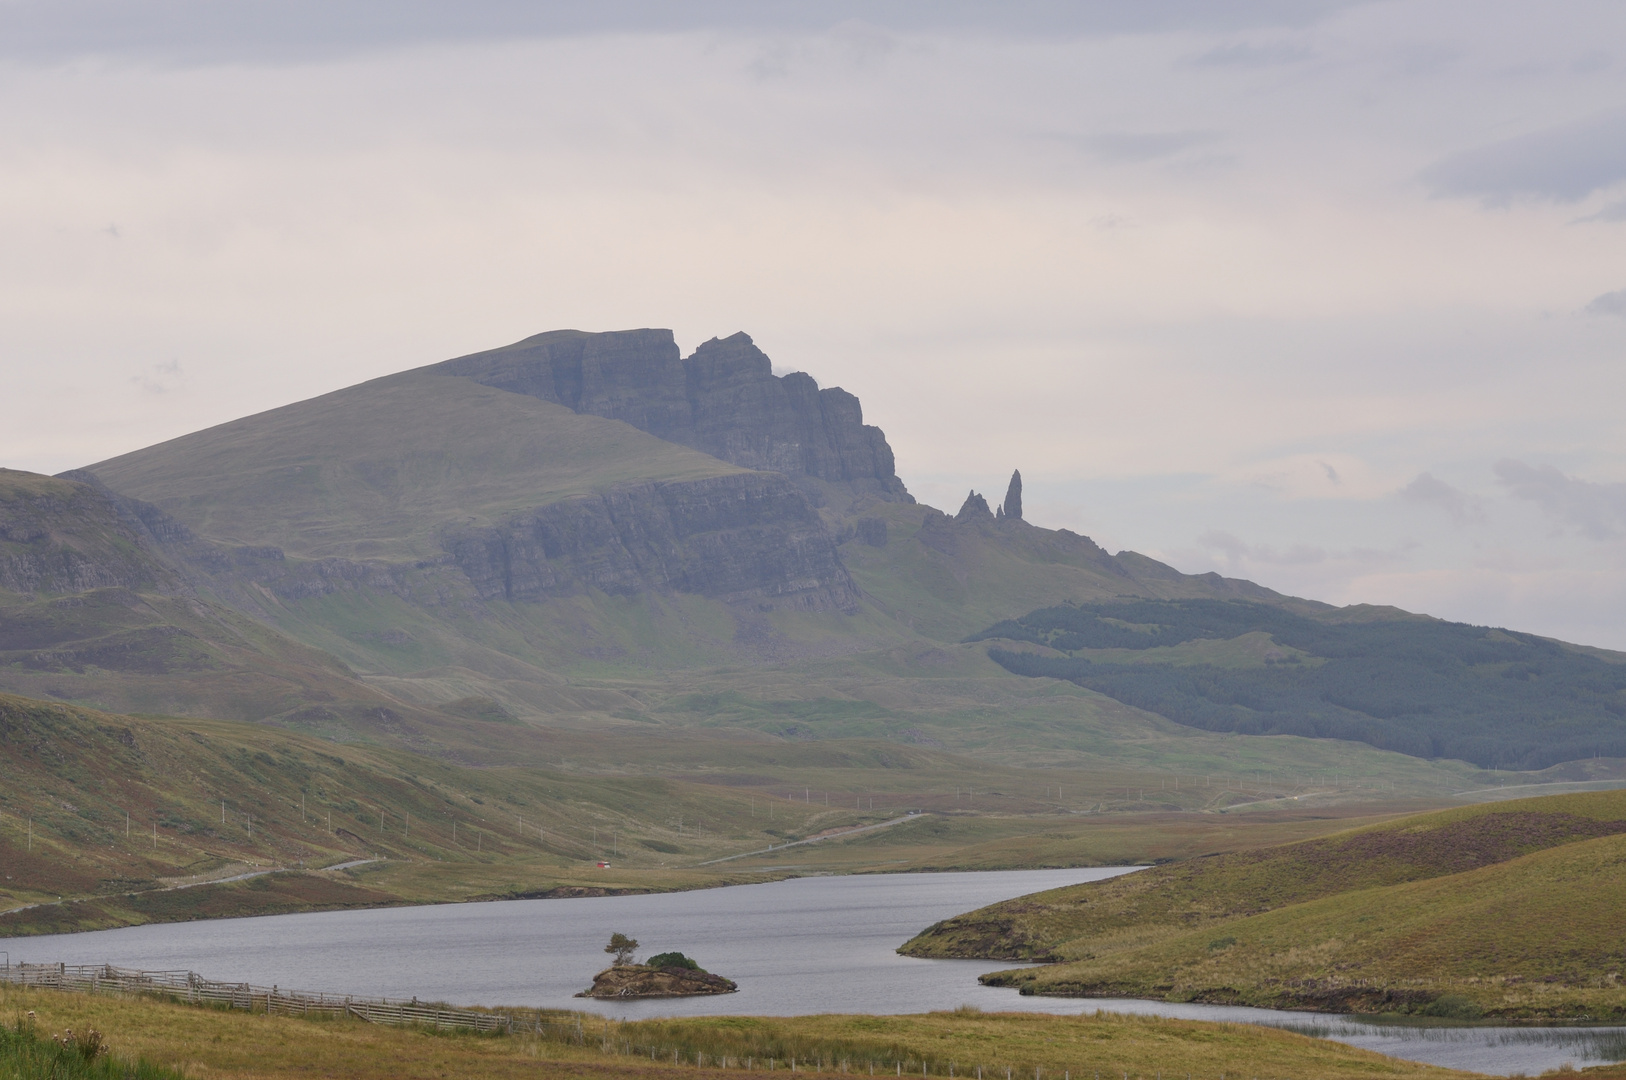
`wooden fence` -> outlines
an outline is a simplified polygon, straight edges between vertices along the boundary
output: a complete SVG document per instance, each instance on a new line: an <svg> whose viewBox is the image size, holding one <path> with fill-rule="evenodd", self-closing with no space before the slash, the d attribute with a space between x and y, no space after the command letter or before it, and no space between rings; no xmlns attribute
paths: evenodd
<svg viewBox="0 0 1626 1080"><path fill-rule="evenodd" d="M286 1014L352 1016L371 1023L398 1025L418 1024L440 1028L464 1028L482 1032L537 1030L543 1021L517 1018L510 1014L487 1012L405 1000L306 991L209 980L191 971L141 971L108 965L8 964L0 968L0 979L11 984L77 992L157 995L193 1003L216 1003L236 1008Z"/></svg>

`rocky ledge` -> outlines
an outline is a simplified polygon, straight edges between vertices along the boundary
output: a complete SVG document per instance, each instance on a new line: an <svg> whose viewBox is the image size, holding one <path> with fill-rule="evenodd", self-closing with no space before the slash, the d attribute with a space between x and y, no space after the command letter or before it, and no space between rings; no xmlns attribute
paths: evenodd
<svg viewBox="0 0 1626 1080"><path fill-rule="evenodd" d="M575 996L591 998L650 998L732 993L738 989L733 981L704 971L678 967L653 967L642 965L618 965L604 970L597 975L591 988Z"/></svg>

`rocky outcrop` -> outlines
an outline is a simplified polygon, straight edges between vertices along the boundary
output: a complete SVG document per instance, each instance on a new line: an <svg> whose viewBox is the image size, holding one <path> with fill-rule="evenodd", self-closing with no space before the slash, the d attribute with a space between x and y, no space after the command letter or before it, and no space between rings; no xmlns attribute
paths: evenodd
<svg viewBox="0 0 1626 1080"><path fill-rule="evenodd" d="M140 527L121 514L119 506L103 491L84 483L10 470L0 470L0 589L20 593L70 594L105 588L150 589L172 585L172 575L145 543Z"/></svg>
<svg viewBox="0 0 1626 1080"><path fill-rule="evenodd" d="M1001 507L999 516L1003 520L1022 520L1023 516L1022 499L1022 480L1019 470L1015 470L1010 481L1005 499Z"/></svg>
<svg viewBox="0 0 1626 1080"><path fill-rule="evenodd" d="M766 473L746 473L695 481L627 485L597 494L573 498L514 515L494 526L454 530L443 538L447 550L483 599L532 600L580 593L589 588L623 596L651 589L699 594L721 600L809 610L854 610L859 592L839 560L833 539L803 494L784 477Z"/></svg>
<svg viewBox="0 0 1626 1080"><path fill-rule="evenodd" d="M595 978L591 988L575 996L589 998L657 998L731 993L739 989L733 981L704 971L679 967L654 968L642 965L617 965L600 972Z"/></svg>
<svg viewBox="0 0 1626 1080"><path fill-rule="evenodd" d="M993 523L995 519L984 496L972 490L953 520L957 524L971 524L981 522Z"/></svg>
<svg viewBox="0 0 1626 1080"><path fill-rule="evenodd" d="M554 330L504 348L457 358L430 369L443 374L464 376L488 386L541 398L578 411L623 421L660 438L690 446L743 467L854 485L862 492L896 500L911 501L896 473L893 453L881 429L863 423L860 400L840 388L822 388L805 372L774 376L769 359L744 332L706 342L683 359L670 330L644 329L601 333Z"/></svg>

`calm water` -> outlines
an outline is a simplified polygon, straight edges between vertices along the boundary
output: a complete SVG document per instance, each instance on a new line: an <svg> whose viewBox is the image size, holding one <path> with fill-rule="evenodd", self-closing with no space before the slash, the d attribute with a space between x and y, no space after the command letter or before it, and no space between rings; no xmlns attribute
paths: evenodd
<svg viewBox="0 0 1626 1080"><path fill-rule="evenodd" d="M1140 1001L1024 997L977 983L978 974L1011 966L999 962L922 960L898 956L894 948L924 927L949 915L1037 890L1114 876L1124 868L1008 872L820 877L653 896L517 901L292 915L141 927L8 941L12 961L107 963L133 968L194 970L208 977L304 989L477 1004L583 1009L624 1017L718 1013L785 1015L827 1012L909 1013L974 1005L987 1010L1020 1010L1072 1015L1099 1010L1281 1025L1419 1061L1491 1073L1540 1072L1570 1062L1578 1066L1626 1058L1621 1029L1523 1029L1382 1027L1300 1013ZM617 930L640 940L643 954L679 949L739 983L738 994L641 1002L598 1002L574 997L607 962L602 945Z"/></svg>

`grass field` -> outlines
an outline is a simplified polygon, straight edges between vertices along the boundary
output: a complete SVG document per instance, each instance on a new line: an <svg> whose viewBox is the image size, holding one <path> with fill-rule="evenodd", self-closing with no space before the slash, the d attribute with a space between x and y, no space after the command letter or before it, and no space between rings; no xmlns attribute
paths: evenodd
<svg viewBox="0 0 1626 1080"><path fill-rule="evenodd" d="M317 1020L230 1011L138 998L117 998L12 989L0 990L0 1012L12 1017L33 1009L41 1031L94 1028L105 1034L114 1053L180 1069L187 1077L234 1080L297 1076L371 1078L501 1078L546 1075L591 1078L668 1078L787 1071L789 1056L797 1057L796 1071L868 1075L871 1061L890 1074L971 1077L981 1068L986 1080L1020 1077L1127 1075L1140 1080L1189 1074L1193 1080L1218 1080L1222 1075L1291 1078L1461 1077L1471 1075L1409 1063L1305 1036L1252 1026L1099 1015L1074 1018L961 1011L902 1017L842 1016L779 1018L718 1017L624 1023L583 1016L578 1037L479 1036L371 1026L355 1020Z"/></svg>
<svg viewBox="0 0 1626 1080"><path fill-rule="evenodd" d="M933 926L903 948L912 955L1048 958L1067 962L991 975L984 980L1034 993L1086 996L1128 996L1344 1011L1396 1011L1471 1017L1626 1020L1626 944L1619 932L1619 913L1626 908L1626 792L1602 792L1496 803L1410 817L1324 838L1159 867L1119 880L1054 890L992 906Z"/></svg>

